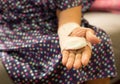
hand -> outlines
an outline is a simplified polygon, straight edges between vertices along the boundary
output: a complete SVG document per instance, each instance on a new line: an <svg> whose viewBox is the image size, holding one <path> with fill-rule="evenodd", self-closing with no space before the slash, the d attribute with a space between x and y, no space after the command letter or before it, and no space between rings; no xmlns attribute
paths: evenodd
<svg viewBox="0 0 120 84"><path fill-rule="evenodd" d="M92 49L88 46L85 47L81 49L75 50L63 50L62 53L63 56L62 61L63 65L64 65L68 68L66 69L71 69L73 67L76 69L80 69L78 68L82 67L82 65L86 66L88 63L91 57L92 50L90 50ZM100 40L94 35L94 31L90 29L86 28L76 28L71 34L71 36L85 37L87 41L88 41L93 44L96 44L100 42Z"/></svg>
<svg viewBox="0 0 120 84"><path fill-rule="evenodd" d="M84 37L85 37L87 41L93 44L98 44L100 41L101 40L97 38L94 31L92 29L88 28L78 28L74 29L70 36Z"/></svg>
<svg viewBox="0 0 120 84"><path fill-rule="evenodd" d="M80 69L78 68L82 67L82 65L86 66L88 64L89 60L91 57L91 48L88 46L85 47L85 48L77 50L63 50L62 54L63 56L62 61L63 65L65 65L66 66L68 70L72 68L73 67L76 69Z"/></svg>

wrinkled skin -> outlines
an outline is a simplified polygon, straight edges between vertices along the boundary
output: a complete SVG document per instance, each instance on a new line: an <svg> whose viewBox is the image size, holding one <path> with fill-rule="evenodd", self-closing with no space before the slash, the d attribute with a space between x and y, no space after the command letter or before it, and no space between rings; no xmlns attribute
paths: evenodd
<svg viewBox="0 0 120 84"><path fill-rule="evenodd" d="M86 66L88 64L91 57L92 50L88 45L84 47L85 48L74 50L63 50L62 53L62 62L64 66L67 66L65 67L69 70L72 68L78 69L82 67L82 66ZM94 31L92 29L88 28L77 28L75 29L74 29L72 33L71 32L70 36L85 37L87 41L91 43L92 44L96 44L100 43L100 39L98 39L94 33Z"/></svg>

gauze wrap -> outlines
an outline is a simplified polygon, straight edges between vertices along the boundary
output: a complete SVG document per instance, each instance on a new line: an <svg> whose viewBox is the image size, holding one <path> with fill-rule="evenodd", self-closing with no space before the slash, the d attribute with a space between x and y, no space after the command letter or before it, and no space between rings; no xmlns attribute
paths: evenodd
<svg viewBox="0 0 120 84"><path fill-rule="evenodd" d="M62 52L65 48L67 50L72 49L70 50L79 49L85 47L87 44L87 42L85 38L84 37L80 37L70 36L70 35L74 29L80 27L79 24L75 23L67 23L61 26L60 27L58 30L58 34L59 38L60 42L59 40L61 49Z"/></svg>

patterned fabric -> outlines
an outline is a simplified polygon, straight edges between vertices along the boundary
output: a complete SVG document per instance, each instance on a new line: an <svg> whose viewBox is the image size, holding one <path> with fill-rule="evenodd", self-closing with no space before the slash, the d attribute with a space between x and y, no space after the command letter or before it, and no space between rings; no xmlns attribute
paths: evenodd
<svg viewBox="0 0 120 84"><path fill-rule="evenodd" d="M113 77L116 75L112 48L111 46L111 42L108 35L102 30L98 28L91 26L83 17L82 20L81 26L83 26L91 28L96 32L96 34L102 41L101 43L97 45L93 45L93 51L91 60L89 64L85 67L83 66L81 69L77 70L72 69L68 71L65 66L62 65L61 60L62 57L60 51L59 43L59 39L57 33L57 24L56 9L64 10L68 8L74 7L80 5L82 5L82 10L83 12L87 10L90 6L92 2L92 0L0 0L0 53L2 60L3 63L9 75L14 82L16 84L67 84L73 84L85 82L85 81L94 79L98 78Z"/></svg>

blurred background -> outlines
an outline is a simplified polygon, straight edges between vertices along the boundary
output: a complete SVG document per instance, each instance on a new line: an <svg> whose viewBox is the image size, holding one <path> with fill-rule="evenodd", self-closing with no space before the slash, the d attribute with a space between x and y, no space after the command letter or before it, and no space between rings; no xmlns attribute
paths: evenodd
<svg viewBox="0 0 120 84"><path fill-rule="evenodd" d="M117 73L118 73L117 77L116 77L111 80L111 84L120 84L120 0L95 0L95 1L92 5L90 11L86 13L84 17L89 21L89 23L95 26L103 29L110 35L113 45L112 45L114 50L115 56L115 64L117 69Z"/></svg>

